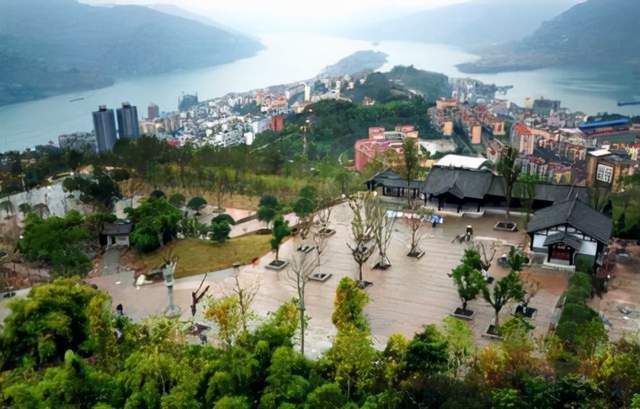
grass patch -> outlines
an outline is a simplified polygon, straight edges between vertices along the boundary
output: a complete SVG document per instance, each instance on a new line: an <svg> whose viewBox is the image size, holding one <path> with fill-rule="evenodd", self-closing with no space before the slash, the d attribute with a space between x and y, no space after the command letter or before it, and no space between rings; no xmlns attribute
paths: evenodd
<svg viewBox="0 0 640 409"><path fill-rule="evenodd" d="M244 265L250 263L254 258L263 256L270 251L270 235L248 235L232 239L223 244L193 239L178 240L171 243L158 251L148 255L141 256L141 261L146 269L156 269L163 264L163 256L167 256L171 252L178 257L178 261L176 273L176 278L180 278L230 268L234 262L238 261Z"/></svg>

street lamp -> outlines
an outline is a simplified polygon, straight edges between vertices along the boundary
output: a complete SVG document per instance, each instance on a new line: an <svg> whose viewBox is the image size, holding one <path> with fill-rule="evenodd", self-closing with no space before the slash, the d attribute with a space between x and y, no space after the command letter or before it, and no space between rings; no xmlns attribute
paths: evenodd
<svg viewBox="0 0 640 409"><path fill-rule="evenodd" d="M165 264L162 269L165 286L167 287L168 293L169 304L164 314L168 317L178 317L181 315L181 311L179 307L175 305L174 300L174 296L173 292L175 272L176 265L176 261L170 261Z"/></svg>

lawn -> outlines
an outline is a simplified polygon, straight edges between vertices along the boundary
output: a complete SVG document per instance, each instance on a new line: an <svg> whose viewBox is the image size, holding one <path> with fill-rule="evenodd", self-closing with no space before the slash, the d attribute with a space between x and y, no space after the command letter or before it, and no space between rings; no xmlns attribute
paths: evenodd
<svg viewBox="0 0 640 409"><path fill-rule="evenodd" d="M221 244L201 240L189 239L174 241L160 250L151 254L142 256L141 260L146 269L156 269L163 264L163 260L170 252L178 258L176 273L176 278L185 277L230 268L234 262L239 261L242 265L250 264L254 258L263 256L270 251L271 235L248 235L232 239L225 243Z"/></svg>

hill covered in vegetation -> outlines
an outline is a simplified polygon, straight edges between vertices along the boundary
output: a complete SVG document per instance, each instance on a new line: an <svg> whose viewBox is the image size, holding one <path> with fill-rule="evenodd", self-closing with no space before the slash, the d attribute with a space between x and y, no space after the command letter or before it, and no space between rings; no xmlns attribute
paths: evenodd
<svg viewBox="0 0 640 409"><path fill-rule="evenodd" d="M71 0L2 0L0 6L0 105L14 103L82 89L97 88L111 84L116 77L153 74L175 70L221 64L252 55L262 47L259 43L244 36L191 20L170 15L144 7L134 6L94 7Z"/></svg>
<svg viewBox="0 0 640 409"><path fill-rule="evenodd" d="M621 64L628 64L640 67L640 38L637 34L637 21L640 14L640 2L624 0L588 0L573 7L550 21L544 23L531 35L513 44L490 49L482 54L482 59L476 62L463 64L459 67L464 71L470 73L493 72L538 68L550 66L581 64L602 65L614 63Z"/></svg>

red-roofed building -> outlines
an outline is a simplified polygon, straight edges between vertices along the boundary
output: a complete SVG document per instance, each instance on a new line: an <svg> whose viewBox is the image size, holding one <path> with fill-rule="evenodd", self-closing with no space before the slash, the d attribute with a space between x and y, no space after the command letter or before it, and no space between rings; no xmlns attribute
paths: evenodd
<svg viewBox="0 0 640 409"><path fill-rule="evenodd" d="M397 161L401 160L403 153L403 141L408 138L415 139L419 144L419 135L414 126L405 126L397 126L395 131L385 131L385 129L380 127L375 127L369 128L369 132L368 139L358 140L355 144L355 169L359 172L363 170L369 162L377 158L382 158L386 161L385 165L392 167L398 165Z"/></svg>
<svg viewBox="0 0 640 409"><path fill-rule="evenodd" d="M518 150L519 153L525 155L533 155L535 147L535 137L532 131L525 125L521 123L517 123L512 126L511 130L510 141L512 147Z"/></svg>

